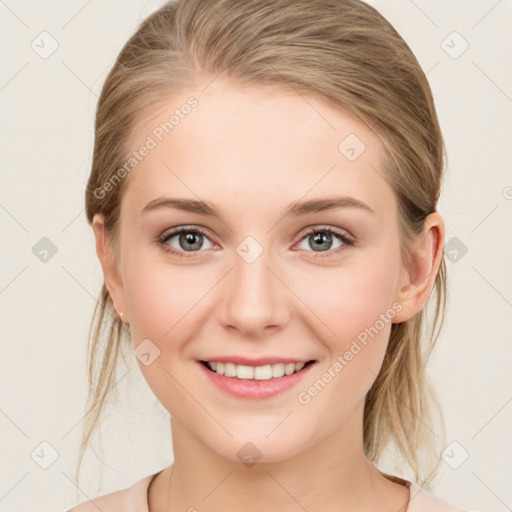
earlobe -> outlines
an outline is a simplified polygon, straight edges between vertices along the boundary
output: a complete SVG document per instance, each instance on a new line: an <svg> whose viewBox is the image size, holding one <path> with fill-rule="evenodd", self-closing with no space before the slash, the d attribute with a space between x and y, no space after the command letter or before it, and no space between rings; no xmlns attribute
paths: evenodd
<svg viewBox="0 0 512 512"><path fill-rule="evenodd" d="M104 218L102 214L95 214L92 223L93 230L96 242L96 252L101 264L103 272L105 284L109 292L114 308L122 321L128 323L127 319L124 295L123 283L116 265L114 255L105 229Z"/></svg>
<svg viewBox="0 0 512 512"><path fill-rule="evenodd" d="M426 217L423 230L411 248L412 263L409 272L403 266L396 300L402 305L402 309L393 319L393 323L401 323L411 318L421 310L427 301L433 287L443 256L444 235L445 231L443 219L438 212L434 212Z"/></svg>

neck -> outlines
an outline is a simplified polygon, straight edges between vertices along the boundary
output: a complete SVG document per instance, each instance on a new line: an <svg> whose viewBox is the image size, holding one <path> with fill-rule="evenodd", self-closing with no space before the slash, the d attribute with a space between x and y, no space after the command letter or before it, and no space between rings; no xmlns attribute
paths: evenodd
<svg viewBox="0 0 512 512"><path fill-rule="evenodd" d="M395 511L406 512L410 492L402 485L393 482L384 477L364 455L362 433L362 410L359 415L354 414L344 422L342 428L327 435L320 441L284 460L266 462L264 458L252 465L223 457L206 446L177 420L171 417L171 425L174 453L174 464L159 474L151 488L150 512L174 512L180 510L200 510L204 512L222 510L243 510L247 512L302 510L327 512L344 510L357 511Z"/></svg>

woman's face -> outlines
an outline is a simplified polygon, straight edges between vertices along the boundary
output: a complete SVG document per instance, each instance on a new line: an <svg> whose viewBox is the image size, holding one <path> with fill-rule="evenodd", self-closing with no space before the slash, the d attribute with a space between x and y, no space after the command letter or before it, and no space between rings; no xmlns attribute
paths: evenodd
<svg viewBox="0 0 512 512"><path fill-rule="evenodd" d="M343 429L360 429L365 395L375 380L384 356L392 324L413 315L412 306L400 301L399 293L410 280L401 265L396 198L383 176L381 141L365 124L318 99L269 89L246 89L218 78L205 89L187 89L142 119L133 138L133 151L138 151L138 160L124 179L128 180L121 207L120 262L117 274L108 276L111 295L129 326L140 367L153 392L177 422L205 446L227 458L238 461L251 441L262 461L283 460ZM213 377L200 361L222 361L229 357L260 358L284 358L294 361L315 361L290 388L265 396L239 396L212 383L234 377ZM300 207L296 204L331 199L331 206L343 197L354 201L334 208ZM181 200L183 208L164 206L144 209L151 203L165 199ZM219 216L202 213L187 202L206 202ZM192 95L198 101L192 108L183 107ZM170 236L171 230L183 227L190 231ZM163 127L175 110L174 125ZM255 383L273 386L279 378Z"/></svg>

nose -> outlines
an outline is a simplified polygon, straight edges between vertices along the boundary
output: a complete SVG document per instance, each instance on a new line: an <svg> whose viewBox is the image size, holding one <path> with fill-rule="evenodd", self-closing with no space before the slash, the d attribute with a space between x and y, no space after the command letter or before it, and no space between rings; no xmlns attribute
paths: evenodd
<svg viewBox="0 0 512 512"><path fill-rule="evenodd" d="M264 250L254 261L250 262L237 254L235 255L233 268L226 278L222 293L224 297L221 301L219 314L220 320L224 327L237 330L240 334L247 338L254 338L264 335L266 331L274 331L283 328L288 321L290 314L289 303L290 291L274 269L269 266L270 262Z"/></svg>

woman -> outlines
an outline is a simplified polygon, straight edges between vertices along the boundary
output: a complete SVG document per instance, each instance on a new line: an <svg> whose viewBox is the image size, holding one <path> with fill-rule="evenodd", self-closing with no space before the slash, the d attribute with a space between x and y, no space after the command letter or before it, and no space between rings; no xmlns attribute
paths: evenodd
<svg viewBox="0 0 512 512"><path fill-rule="evenodd" d="M126 488L81 504L72 510L132 511L222 510L436 512L461 510L426 491L440 459L429 466L428 454L435 453L432 435L443 436L443 426L433 425L429 402L437 404L424 369L442 324L446 289L443 219L436 210L444 168L444 145L429 84L410 48L378 11L359 0L184 0L168 3L146 19L126 44L106 80L98 104L93 162L86 194L87 218L94 231L104 281L90 342L91 402L82 450L98 422L106 394L115 381L114 365L123 346L130 346L152 391L171 416L174 464ZM390 441L415 474L415 482L378 470L379 458ZM428 299L435 299L433 330L422 340Z"/></svg>

